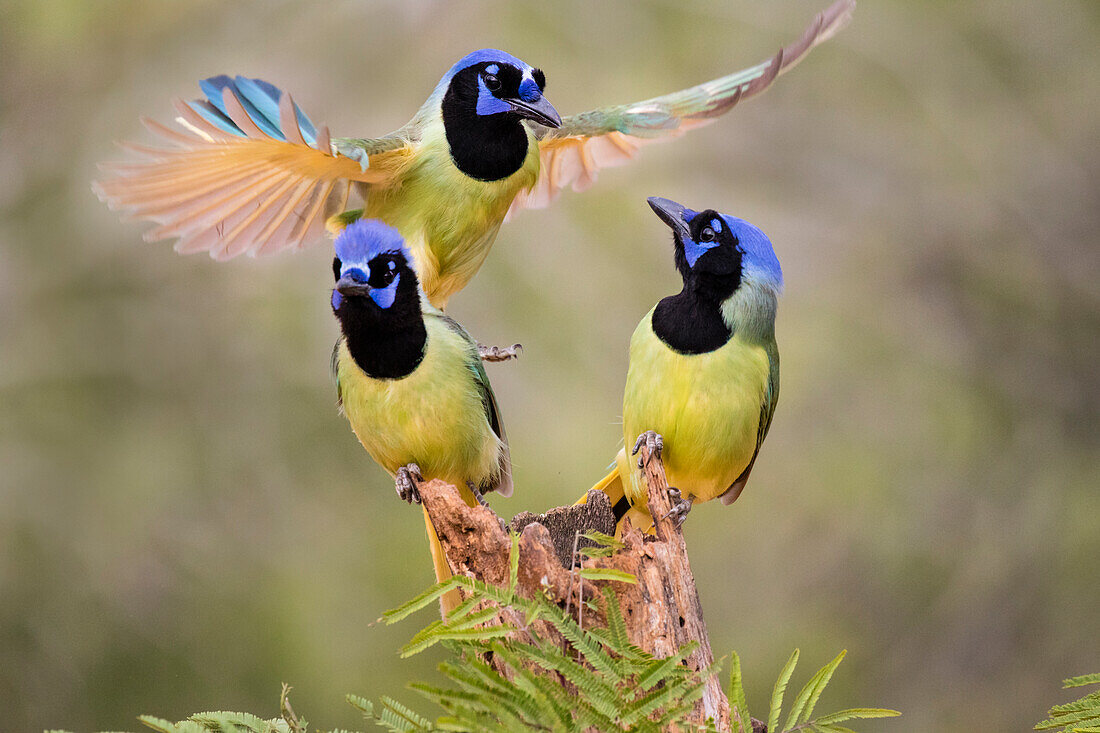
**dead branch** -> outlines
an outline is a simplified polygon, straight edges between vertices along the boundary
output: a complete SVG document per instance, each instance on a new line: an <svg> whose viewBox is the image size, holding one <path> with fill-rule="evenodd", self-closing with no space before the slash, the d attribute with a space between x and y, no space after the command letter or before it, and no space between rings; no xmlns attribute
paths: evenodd
<svg viewBox="0 0 1100 733"><path fill-rule="evenodd" d="M609 557L586 559L577 564L574 547L577 534L596 529L609 535L614 523L606 497L590 497L589 507L561 507L538 517L525 513L514 520L513 527L520 532L518 589L527 598L544 589L559 606L575 610L583 626L604 624L604 611L596 604L584 604L584 600L599 599L601 587L615 581L589 581L580 579L571 569L574 563L583 567L612 568L632 574L637 584L615 582L614 587L631 641L657 657L667 657L691 641L699 644L686 662L696 672L711 668L714 660L681 530L667 516L672 508L662 462L642 447L650 513L655 517L655 534L644 534L636 528L626 527L622 533L623 548ZM500 586L507 583L511 542L491 508L467 506L453 486L437 480L419 484L420 494L453 571ZM730 708L716 675L708 676L703 697L697 703L690 722L701 723L712 717L720 731L730 731ZM541 637L566 643L549 624L536 620L536 631ZM522 622L505 616L505 621Z"/></svg>

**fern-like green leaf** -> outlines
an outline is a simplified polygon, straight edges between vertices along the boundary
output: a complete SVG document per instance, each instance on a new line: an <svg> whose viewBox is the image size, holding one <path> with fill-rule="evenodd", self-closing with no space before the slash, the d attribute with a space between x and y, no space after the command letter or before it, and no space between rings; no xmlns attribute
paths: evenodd
<svg viewBox="0 0 1100 733"><path fill-rule="evenodd" d="M852 708L819 717L811 721L814 725L821 726L825 726L851 720L896 717L900 715L900 712L890 709L872 708Z"/></svg>
<svg viewBox="0 0 1100 733"><path fill-rule="evenodd" d="M431 721L421 716L393 698L383 695L380 699L385 710L393 715L395 720L402 721L407 725L406 730L429 730L431 727Z"/></svg>
<svg viewBox="0 0 1100 733"><path fill-rule="evenodd" d="M610 587L604 587L603 592L605 613L608 625L609 639L612 646L618 649L625 649L631 646L627 629L618 600L613 591Z"/></svg>
<svg viewBox="0 0 1100 733"><path fill-rule="evenodd" d="M590 558L604 558L612 556L615 552L614 548L599 546L585 546L578 549L578 554L583 557Z"/></svg>
<svg viewBox="0 0 1100 733"><path fill-rule="evenodd" d="M770 710L767 725L768 730L778 732L778 726L784 695L799 658L800 651L796 648L792 653L787 662L782 669L773 689Z"/></svg>
<svg viewBox="0 0 1100 733"><path fill-rule="evenodd" d="M509 576L508 591L511 596L515 595L518 585L519 546L519 534L511 533L511 538L512 544L509 559Z"/></svg>
<svg viewBox="0 0 1100 733"><path fill-rule="evenodd" d="M276 733L279 729L274 722L270 722L252 714L222 711L199 713L191 716L187 719L211 731L230 733ZM284 722L283 730L287 729Z"/></svg>
<svg viewBox="0 0 1100 733"><path fill-rule="evenodd" d="M1094 684L1100 684L1100 673L1096 673L1092 674L1087 674L1063 680L1063 689L1069 689Z"/></svg>
<svg viewBox="0 0 1100 733"><path fill-rule="evenodd" d="M454 576L449 579L434 585L400 606L384 613L382 618L387 625L392 624L427 606L440 597L460 584L462 576Z"/></svg>
<svg viewBox="0 0 1100 733"><path fill-rule="evenodd" d="M679 651L680 653L661 660L655 660L649 665L648 669L637 677L635 684L642 689L647 689L669 676L674 669L682 666L683 662L698 646L698 642L691 642Z"/></svg>
<svg viewBox="0 0 1100 733"><path fill-rule="evenodd" d="M751 717L748 710L745 692L743 684L741 665L739 655L735 652L731 652L731 667L729 689L729 701L731 708L736 706L738 716L740 720L740 726L748 733L752 731Z"/></svg>
<svg viewBox="0 0 1100 733"><path fill-rule="evenodd" d="M415 644L408 644L400 650L400 657L406 658L421 652L445 640L480 640L503 637L517 629L507 624L494 627L453 630L445 626L439 628L432 634L420 640Z"/></svg>
<svg viewBox="0 0 1100 733"><path fill-rule="evenodd" d="M633 574L613 568L581 568L576 571L581 578L589 580L605 580L623 582L633 584L637 584L637 579Z"/></svg>
<svg viewBox="0 0 1100 733"><path fill-rule="evenodd" d="M818 682L824 674L824 667L810 679L800 691L796 697L788 715L786 721L781 730L786 732L794 727L799 721L804 709Z"/></svg>
<svg viewBox="0 0 1100 733"><path fill-rule="evenodd" d="M623 542L610 535L595 530L591 530L582 534L581 537L588 539L596 543L600 546L609 548L614 550L618 550L625 547Z"/></svg>
<svg viewBox="0 0 1100 733"><path fill-rule="evenodd" d="M674 701L693 702L702 696L704 688L701 683L691 684L697 680L687 679L679 684L673 683L660 686L640 699L622 712L620 719L622 724L627 727L638 724L660 708L666 707Z"/></svg>
<svg viewBox="0 0 1100 733"><path fill-rule="evenodd" d="M1044 730L1061 729L1062 733L1089 733L1094 730L1100 730L1100 689L1073 701L1052 707L1048 712L1049 718L1035 725L1035 730ZM1075 688L1087 685L1100 683L1100 673L1069 678L1063 681L1063 689Z"/></svg>
<svg viewBox="0 0 1100 733"><path fill-rule="evenodd" d="M538 602L546 608L544 619L553 623L555 629L571 643L576 650L584 656L585 660L599 672L610 675L614 675L615 671L614 659L604 650L598 640L588 632L582 629L572 617L562 615L561 610L550 601L541 597Z"/></svg>
<svg viewBox="0 0 1100 733"><path fill-rule="evenodd" d="M820 697L835 671L846 655L847 651L843 649L834 659L823 667L819 673L817 682L813 689L800 718L799 722L806 722L810 720L814 709Z"/></svg>
<svg viewBox="0 0 1100 733"><path fill-rule="evenodd" d="M350 705L354 707L367 717L373 716L374 712L374 708L373 703L365 698L350 694L345 695L345 699Z"/></svg>

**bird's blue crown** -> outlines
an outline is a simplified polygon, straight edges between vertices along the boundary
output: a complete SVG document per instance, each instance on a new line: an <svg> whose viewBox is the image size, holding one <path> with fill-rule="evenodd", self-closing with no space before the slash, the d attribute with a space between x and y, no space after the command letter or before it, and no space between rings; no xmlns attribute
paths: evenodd
<svg viewBox="0 0 1100 733"><path fill-rule="evenodd" d="M772 286L777 290L781 290L783 286L783 276L780 264L770 239L758 227L740 218L720 213L721 218L730 228L731 232L736 238L742 254L742 268L745 275ZM699 213L685 208L684 219L690 221Z"/></svg>
<svg viewBox="0 0 1100 733"><path fill-rule="evenodd" d="M382 253L397 252L403 255L410 264L412 259L403 239L396 229L378 220L358 220L347 226L336 238L334 244L336 255L345 266L352 265L363 266Z"/></svg>
<svg viewBox="0 0 1100 733"><path fill-rule="evenodd" d="M442 78L441 85L446 86L454 76L462 70L480 63L492 62L509 64L523 71L532 71L533 67L519 59L501 50L485 48L475 51L467 55L454 64Z"/></svg>

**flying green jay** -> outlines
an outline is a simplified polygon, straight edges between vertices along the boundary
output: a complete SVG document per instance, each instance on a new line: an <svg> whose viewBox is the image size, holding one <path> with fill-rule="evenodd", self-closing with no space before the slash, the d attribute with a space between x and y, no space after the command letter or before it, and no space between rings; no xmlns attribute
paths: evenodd
<svg viewBox="0 0 1100 733"><path fill-rule="evenodd" d="M398 495L411 503L419 503L416 480L438 478L455 485L471 507L483 501L482 492L495 491L509 497L513 489L509 448L496 401L473 340L461 326L429 303L412 266L412 254L395 228L375 220L359 220L346 227L335 239L334 278L331 305L342 330L331 360L340 405L361 445L382 468L394 476ZM426 510L424 514L437 579L445 580L452 574ZM443 600L444 611L451 609L458 599L452 594Z"/></svg>
<svg viewBox="0 0 1100 733"><path fill-rule="evenodd" d="M545 96L545 74L505 52L485 49L466 55L447 72L413 118L400 129L376 139L331 138L326 127L315 127L289 96L265 81L220 75L200 82L207 99L175 103L182 132L145 118L146 126L173 145L167 149L122 143L141 158L136 162L103 165L109 176L94 183L95 192L112 207L160 225L144 234L149 241L178 237L178 252L208 251L215 259L299 248L322 237L326 224L334 232L357 218L380 219L403 235L428 300L440 309L467 284L482 265L506 215L519 209L546 207L567 185L579 191L591 185L602 168L624 164L645 144L670 138L713 121L740 101L760 93L815 46L842 29L854 6L854 0L839 0L817 16L802 38L763 63L691 88L631 104L611 106L561 118ZM350 204L353 194L364 201L362 206Z"/></svg>
<svg viewBox="0 0 1100 733"><path fill-rule="evenodd" d="M650 207L672 229L675 265L684 282L680 293L663 298L640 322L631 338L623 410L624 446L634 446L630 456L621 449L611 472L594 487L608 493L621 529L623 516L629 516L632 526L647 530L652 527L640 457L634 460L643 444L663 461L678 521L682 522L693 503L720 498L725 505L734 502L743 491L772 420L779 393L779 358L774 329L778 298L783 286L782 270L771 243L761 230L744 220L711 210L695 211L667 199L649 198Z"/></svg>

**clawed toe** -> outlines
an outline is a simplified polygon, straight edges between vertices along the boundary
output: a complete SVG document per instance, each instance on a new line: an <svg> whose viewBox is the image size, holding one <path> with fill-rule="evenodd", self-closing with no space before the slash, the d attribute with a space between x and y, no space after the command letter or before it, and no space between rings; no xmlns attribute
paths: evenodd
<svg viewBox="0 0 1100 733"><path fill-rule="evenodd" d="M647 430L638 436L630 455L637 455L644 444L647 448L649 457L661 458L663 447L663 439L661 435L652 430ZM638 468L644 468L646 462L640 455L637 462Z"/></svg>
<svg viewBox="0 0 1100 733"><path fill-rule="evenodd" d="M677 488L673 487L669 487L668 492L669 498L673 508L665 515L664 519L672 519L677 528L681 527L692 507L692 501L683 497L681 491Z"/></svg>
<svg viewBox="0 0 1100 733"><path fill-rule="evenodd" d="M395 488L400 498L410 504L421 504L421 499L415 483L423 480L419 465L411 463L406 466L399 468L395 477Z"/></svg>
<svg viewBox="0 0 1100 733"><path fill-rule="evenodd" d="M510 347L487 346L482 344L478 344L478 349L479 355L482 361L491 362L500 362L518 358L522 350L522 344L515 344Z"/></svg>

